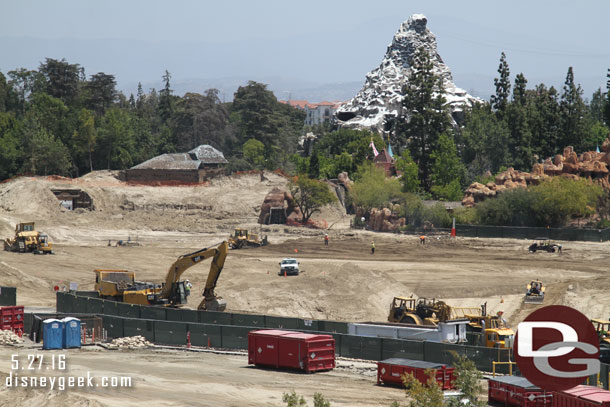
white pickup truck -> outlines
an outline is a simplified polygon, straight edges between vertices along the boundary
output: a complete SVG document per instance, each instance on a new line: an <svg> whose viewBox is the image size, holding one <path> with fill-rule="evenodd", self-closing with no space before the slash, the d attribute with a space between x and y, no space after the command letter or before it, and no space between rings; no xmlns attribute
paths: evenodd
<svg viewBox="0 0 610 407"><path fill-rule="evenodd" d="M280 272L277 274L281 276L288 275L294 275L298 276L299 274L299 264L300 264L296 259L292 258L285 258L279 263L280 265Z"/></svg>

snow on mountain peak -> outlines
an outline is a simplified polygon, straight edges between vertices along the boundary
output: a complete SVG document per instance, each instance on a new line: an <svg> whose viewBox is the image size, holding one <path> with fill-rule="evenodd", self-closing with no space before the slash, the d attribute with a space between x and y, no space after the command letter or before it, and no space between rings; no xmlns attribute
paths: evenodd
<svg viewBox="0 0 610 407"><path fill-rule="evenodd" d="M435 36L427 27L427 18L421 14L413 14L409 19L402 23L392 40L380 65L366 75L364 85L354 98L340 107L336 114L337 121L342 127L382 129L386 115L397 116L402 99L401 92L403 86L406 82L416 50L422 47L427 50L433 64L435 73L442 78L445 89L445 97L452 113L461 112L465 106L471 106L477 99L455 85L449 68L445 65L437 51L437 45Z"/></svg>

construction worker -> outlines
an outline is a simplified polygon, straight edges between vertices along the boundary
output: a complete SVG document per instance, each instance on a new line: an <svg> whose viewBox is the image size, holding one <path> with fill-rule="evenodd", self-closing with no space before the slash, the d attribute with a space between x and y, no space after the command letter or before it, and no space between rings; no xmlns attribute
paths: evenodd
<svg viewBox="0 0 610 407"><path fill-rule="evenodd" d="M371 243L371 254L373 254L374 256L375 250L375 244L373 240Z"/></svg>
<svg viewBox="0 0 610 407"><path fill-rule="evenodd" d="M426 237L423 235L421 235L420 238L420 244L425 245L425 241Z"/></svg>
<svg viewBox="0 0 610 407"><path fill-rule="evenodd" d="M329 238L328 234L325 234L324 238L325 246L328 246L329 242Z"/></svg>
<svg viewBox="0 0 610 407"><path fill-rule="evenodd" d="M192 285L189 280L185 280L185 285L184 283L185 291L185 295L188 297L190 294L190 290L191 292Z"/></svg>

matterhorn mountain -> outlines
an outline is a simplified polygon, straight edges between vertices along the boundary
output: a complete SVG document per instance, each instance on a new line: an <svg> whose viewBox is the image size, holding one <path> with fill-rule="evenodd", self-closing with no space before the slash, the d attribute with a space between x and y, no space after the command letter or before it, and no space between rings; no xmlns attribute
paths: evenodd
<svg viewBox="0 0 610 407"><path fill-rule="evenodd" d="M427 27L427 20L425 16L420 14L414 14L407 21L403 22L393 38L379 67L368 73L363 87L354 98L340 107L337 111L336 116L338 124L343 127L358 128L365 128L382 130L384 121L387 115L398 116L402 99L401 90L407 80L416 51L422 46L426 49L434 66L433 71L443 79L446 100L454 117L480 99L470 96L466 91L455 86L449 67L445 65L437 51L437 45L435 36Z"/></svg>

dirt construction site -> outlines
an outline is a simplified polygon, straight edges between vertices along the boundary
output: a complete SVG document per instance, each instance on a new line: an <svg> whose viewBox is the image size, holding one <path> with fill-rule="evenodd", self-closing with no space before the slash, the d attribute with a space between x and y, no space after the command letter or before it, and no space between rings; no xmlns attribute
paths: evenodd
<svg viewBox="0 0 610 407"><path fill-rule="evenodd" d="M76 180L22 177L0 184L0 237L12 237L16 222L36 222L36 228L47 233L54 245L55 255L36 255L0 251L0 286L17 286L18 304L32 310L55 308L54 286L62 288L77 282L79 290L94 290L94 268L135 270L138 281L161 281L176 257L226 240L235 227L244 227L268 236L270 246L230 251L215 291L227 301L227 311L343 321L386 321L393 296L435 297L457 307L477 307L486 302L488 313L502 312L512 327L541 305L523 304L526 283L538 278L546 284L545 305L556 304L572 306L591 318L607 319L610 314L608 263L610 243L563 242L562 253L528 253L529 240L453 238L443 234L430 234L423 246L416 236L377 233L350 229L350 217L338 204L325 208L314 217L327 222L329 230L310 229L281 225L260 225L256 223L264 197L273 187L286 188L289 180L278 174L225 176L199 186L130 186L118 180L115 173L102 170ZM393 400L404 401L404 390L376 386L374 363L340 360L334 371L309 375L248 367L246 353L185 352L158 348L123 351L86 348L66 352L69 374L132 376L133 386L120 389L73 389L66 391L1 387L0 406L27 405L49 406L60 405L101 406L150 404L168 406L196 405L209 406L282 406L282 393L293 390L311 400L314 392L321 392L335 406L389 406ZM93 208L63 209L51 189L81 189L91 197ZM209 262L191 268L185 275L193 285L192 307L197 305L207 277ZM292 256L300 261L301 275L293 277L278 276L280 259ZM11 357L18 349L6 346L0 348L0 372L3 382L11 370ZM116 247L119 240L135 243L126 247ZM329 246L324 245L323 234L329 233ZM372 240L377 250L371 255Z"/></svg>

